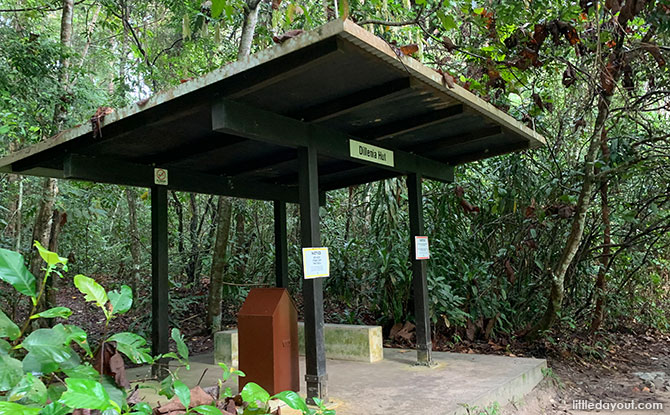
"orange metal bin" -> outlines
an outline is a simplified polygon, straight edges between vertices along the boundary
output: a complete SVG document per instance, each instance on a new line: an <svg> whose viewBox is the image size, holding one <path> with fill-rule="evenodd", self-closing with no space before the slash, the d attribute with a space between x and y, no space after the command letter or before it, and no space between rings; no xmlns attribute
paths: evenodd
<svg viewBox="0 0 670 415"><path fill-rule="evenodd" d="M238 315L239 365L239 369L245 373L246 377L239 377L239 386L240 390L249 382L255 382L272 394L287 390L300 391L297 321L297 312L295 306L286 289L280 288L257 288L250 291Z"/></svg>

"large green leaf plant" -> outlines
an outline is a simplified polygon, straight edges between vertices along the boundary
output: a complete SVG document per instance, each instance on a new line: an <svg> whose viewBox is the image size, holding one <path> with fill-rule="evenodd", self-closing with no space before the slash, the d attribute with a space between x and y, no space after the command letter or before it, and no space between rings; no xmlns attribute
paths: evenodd
<svg viewBox="0 0 670 415"><path fill-rule="evenodd" d="M95 355L88 341L86 332L78 326L60 323L48 328L39 328L29 332L32 322L39 319L68 318L73 313L68 307L55 307L38 312L49 279L54 275L63 278L68 269L67 259L49 251L35 241L34 246L45 263L44 275L39 286L35 277L26 267L22 254L0 248L0 280L12 285L17 292L30 298L32 307L29 317L20 327L0 309L0 415L68 415L79 409L99 410L102 415L152 415L152 408L144 402L129 404L125 390L110 377L100 373L91 363ZM187 414L224 415L213 403L190 408L191 396L189 388L178 378L179 367L189 370L189 351L179 330L174 328L171 334L178 351L159 356L152 356L144 338L132 332L108 333L109 324L116 317L129 311L133 303L132 290L124 284L119 290L107 291L92 278L79 274L72 280L86 301L98 306L105 318L102 340L96 350L104 350L105 344L114 342L117 351L136 364L152 364L161 359L175 359L180 363L174 371L168 369L169 374L161 383L160 393L169 398L176 396L184 406ZM240 393L246 403L243 414L269 414L269 399L278 399L307 415L319 414L332 415L334 411L328 410L318 400L319 409L309 408L304 399L294 392L288 391L271 396L257 384L250 381ZM244 376L243 372L223 365L224 374L220 386L233 375ZM230 397L230 388L226 388L219 398Z"/></svg>

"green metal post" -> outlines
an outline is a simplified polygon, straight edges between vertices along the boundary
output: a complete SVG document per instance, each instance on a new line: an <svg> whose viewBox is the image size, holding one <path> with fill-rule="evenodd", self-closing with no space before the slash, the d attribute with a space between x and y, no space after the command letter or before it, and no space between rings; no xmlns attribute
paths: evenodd
<svg viewBox="0 0 670 415"><path fill-rule="evenodd" d="M417 362L420 365L430 366L432 362L432 347L429 310L429 300L427 286L426 264L425 260L417 260L415 249L415 236L424 236L423 210L422 187L422 177L418 174L408 174L407 180L409 207L410 231L411 247L410 251L412 267L413 291L413 297L415 310L416 330Z"/></svg>
<svg viewBox="0 0 670 415"><path fill-rule="evenodd" d="M324 330L323 291L323 279L317 278L313 279L303 280L303 291L305 332L306 379L308 403L313 401L314 396L325 402L328 402ZM316 148L311 146L298 148L299 180L299 191L302 247L319 247L321 243L320 238L319 199L317 153Z"/></svg>

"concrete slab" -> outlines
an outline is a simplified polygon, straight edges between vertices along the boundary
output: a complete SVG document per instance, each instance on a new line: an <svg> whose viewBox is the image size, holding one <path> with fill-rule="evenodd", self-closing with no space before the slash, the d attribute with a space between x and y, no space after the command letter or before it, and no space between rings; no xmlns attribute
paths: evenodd
<svg viewBox="0 0 670 415"><path fill-rule="evenodd" d="M535 387L543 377L542 369L546 367L546 360L538 359L483 355L434 352L433 356L438 366L431 368L415 366L415 350L384 349L384 361L371 363L331 360L327 362L330 395L336 404L335 408L338 415L379 415L389 413L441 414L456 415L475 413L474 408L488 408L496 403L502 406L511 401L518 401ZM179 375L188 386L195 386L202 376L201 386L213 386L221 376L222 370L213 364L213 354L193 356L190 372L181 367ZM128 371L129 380L146 378L149 374L148 368L135 368ZM164 399L147 389L143 389L143 396L146 402L153 404ZM236 379L228 382L234 393L237 388ZM304 359L301 358L301 374L304 374Z"/></svg>

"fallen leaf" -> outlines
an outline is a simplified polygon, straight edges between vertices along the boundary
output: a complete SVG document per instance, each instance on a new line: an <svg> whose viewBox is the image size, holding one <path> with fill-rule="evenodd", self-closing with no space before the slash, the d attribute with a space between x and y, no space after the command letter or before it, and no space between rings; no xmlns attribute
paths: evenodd
<svg viewBox="0 0 670 415"><path fill-rule="evenodd" d="M102 106L97 109L95 113L90 119L91 125L92 125L93 139L97 138L102 137L101 125L106 115L113 113L114 109L106 106Z"/></svg>
<svg viewBox="0 0 670 415"><path fill-rule="evenodd" d="M390 331L389 337L391 338L395 338L398 332L402 329L403 325L402 323L397 323L393 325Z"/></svg>
<svg viewBox="0 0 670 415"><path fill-rule="evenodd" d="M298 36L304 33L304 30L298 29L294 29L296 30L290 30L286 32L280 36L273 36L273 41L278 44L281 44L288 40Z"/></svg>
<svg viewBox="0 0 670 415"><path fill-rule="evenodd" d="M415 325L413 323L409 322L405 322L401 330L400 329L396 335L396 336L401 338L407 341L411 341L412 336L415 329Z"/></svg>
<svg viewBox="0 0 670 415"><path fill-rule="evenodd" d="M399 47L400 52L404 55L406 56L410 56L417 52L418 52L419 49L417 44L411 44Z"/></svg>

